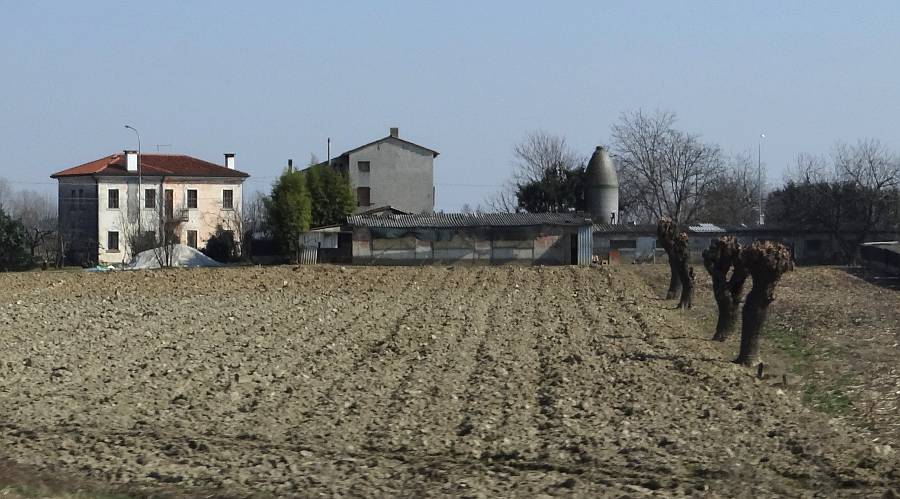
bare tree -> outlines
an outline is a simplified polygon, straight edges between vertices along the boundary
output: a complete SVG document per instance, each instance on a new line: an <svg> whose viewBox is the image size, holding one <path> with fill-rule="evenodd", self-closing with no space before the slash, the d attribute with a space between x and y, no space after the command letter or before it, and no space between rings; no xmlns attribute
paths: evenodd
<svg viewBox="0 0 900 499"><path fill-rule="evenodd" d="M619 123L612 126L613 150L619 169L621 190L631 218L640 217L647 221L669 215L676 223L693 222L701 212L708 192L716 178L724 171L724 161L718 145L702 143L698 136L674 128L676 118L673 112L657 112L650 116L638 111L630 114L623 114Z"/></svg>
<svg viewBox="0 0 900 499"><path fill-rule="evenodd" d="M789 166L785 173L784 178L785 182L814 183L828 181L831 176L829 172L828 159L822 156L806 153L801 153L796 158L793 166Z"/></svg>
<svg viewBox="0 0 900 499"><path fill-rule="evenodd" d="M39 255L48 262L55 260L55 246L52 238L57 228L55 204L49 195L29 190L14 192L9 198L8 206L12 217L17 219L23 224L25 231L25 244L33 261Z"/></svg>
<svg viewBox="0 0 900 499"><path fill-rule="evenodd" d="M484 204L488 211L502 213L512 213L520 211L516 198L515 189L515 185L511 182L509 182L496 193L484 200Z"/></svg>
<svg viewBox="0 0 900 499"><path fill-rule="evenodd" d="M509 180L498 192L484 201L487 209L497 212L515 212L520 211L517 193L522 185L539 182L550 172L558 173L564 171L572 171L582 168L587 158L578 154L571 149L564 137L538 130L530 133L519 143L513 147L513 171Z"/></svg>
<svg viewBox="0 0 900 499"><path fill-rule="evenodd" d="M169 210L165 202L156 202L151 217L145 217L141 214L136 216L127 211L122 213L120 223L127 248L129 260L133 260L139 254L145 251L151 251L154 259L160 267L172 267L174 260L176 247L180 242L181 231L183 223L178 209ZM139 224L137 216L142 216Z"/></svg>
<svg viewBox="0 0 900 499"><path fill-rule="evenodd" d="M771 193L767 209L769 221L797 227L812 228L829 232L840 245L844 259L852 258L861 243L867 240L875 230L900 230L900 158L876 140L859 140L855 145L837 143L829 157L800 155L786 177L785 185Z"/></svg>
<svg viewBox="0 0 900 499"><path fill-rule="evenodd" d="M707 193L698 219L707 222L719 224L735 224L754 225L758 223L759 217L760 188L757 163L750 153L743 153L732 156L720 174L713 179Z"/></svg>
<svg viewBox="0 0 900 499"><path fill-rule="evenodd" d="M529 133L523 141L514 146L514 168L513 179L518 183L526 183L541 180L548 170L552 171L571 170L578 168L585 163L585 159L570 149L564 137L550 134L540 130Z"/></svg>

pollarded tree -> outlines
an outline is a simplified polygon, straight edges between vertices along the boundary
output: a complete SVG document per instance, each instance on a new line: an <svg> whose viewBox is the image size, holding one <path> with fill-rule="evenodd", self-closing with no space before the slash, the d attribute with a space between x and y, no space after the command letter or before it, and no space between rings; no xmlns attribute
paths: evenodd
<svg viewBox="0 0 900 499"><path fill-rule="evenodd" d="M692 307L693 289L693 270L689 265L689 261L690 253L688 243L688 236L686 232L681 232L676 236L673 247L673 253L675 260L675 270L677 271L681 285L681 296L678 304L676 308L683 309L688 309Z"/></svg>
<svg viewBox="0 0 900 499"><path fill-rule="evenodd" d="M783 244L769 241L757 241L751 246L743 250L741 254L741 262L752 277L753 283L743 308L742 317L742 329L740 351L735 363L750 367L759 364L759 340L761 331L767 316L768 308L775 298L775 287L784 273L794 268L790 252Z"/></svg>
<svg viewBox="0 0 900 499"><path fill-rule="evenodd" d="M657 232L658 244L663 247L667 255L670 269L670 281L668 290L666 295L666 299L674 299L681 289L681 282L680 275L676 267L676 261L674 255L675 240L677 232L677 225L670 217L663 217L659 219L657 226Z"/></svg>
<svg viewBox="0 0 900 499"><path fill-rule="evenodd" d="M718 310L718 319L715 333L713 337L713 341L723 341L728 338L734 329L746 279L748 274L741 260L742 247L733 236L723 236L710 243L710 247L703 252L704 265L712 278L713 288Z"/></svg>

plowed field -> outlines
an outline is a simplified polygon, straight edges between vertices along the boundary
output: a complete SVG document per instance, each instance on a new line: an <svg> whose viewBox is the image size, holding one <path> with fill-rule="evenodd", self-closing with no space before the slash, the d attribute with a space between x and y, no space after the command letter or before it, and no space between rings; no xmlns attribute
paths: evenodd
<svg viewBox="0 0 900 499"><path fill-rule="evenodd" d="M692 316L674 310L627 268L445 268L283 267L99 274L44 273L0 275L0 324L3 352L0 368L0 442L4 456L21 463L114 483L167 484L188 491L205 489L224 494L399 496L462 495L479 497L555 494L583 496L694 495L704 497L819 496L876 496L900 481L896 451L876 445L862 432L804 407L797 394L757 380L707 341L711 327L699 328Z"/></svg>

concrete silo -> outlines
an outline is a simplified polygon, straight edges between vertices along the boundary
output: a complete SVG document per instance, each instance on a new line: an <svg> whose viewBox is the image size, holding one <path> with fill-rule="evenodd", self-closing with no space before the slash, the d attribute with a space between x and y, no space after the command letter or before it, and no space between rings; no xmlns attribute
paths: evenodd
<svg viewBox="0 0 900 499"><path fill-rule="evenodd" d="M615 224L619 223L619 185L615 168L606 148L598 146L591 157L586 170L586 189L585 193L587 208L594 222L602 224L607 223Z"/></svg>

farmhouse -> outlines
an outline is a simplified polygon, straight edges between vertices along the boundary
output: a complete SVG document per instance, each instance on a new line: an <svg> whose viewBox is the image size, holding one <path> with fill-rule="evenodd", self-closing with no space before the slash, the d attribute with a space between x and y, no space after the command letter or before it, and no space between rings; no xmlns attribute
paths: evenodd
<svg viewBox="0 0 900 499"><path fill-rule="evenodd" d="M313 243L323 248L330 247L356 264L385 264L408 265L435 263L470 263L497 264L513 262L549 265L590 265L592 251L591 220L582 214L477 213L473 214L403 214L391 209L360 215L350 216L344 226L318 229L305 237L307 241L320 241L325 244Z"/></svg>
<svg viewBox="0 0 900 499"><path fill-rule="evenodd" d="M410 213L433 213L435 201L433 177L433 163L439 152L400 138L398 128L391 128L388 136L344 152L331 160L331 166L339 170L347 176L356 195L357 213L368 211L376 207L391 206Z"/></svg>
<svg viewBox="0 0 900 499"><path fill-rule="evenodd" d="M235 227L241 205L243 181L250 175L235 169L235 154L225 154L224 166L184 155L154 154L139 154L135 151L127 150L122 153L110 155L51 175L58 183L58 214L62 237L68 258L76 263L126 263L131 257L130 240L139 235L154 241L162 229L174 232L175 239L195 248L203 246L219 225L226 229Z"/></svg>

